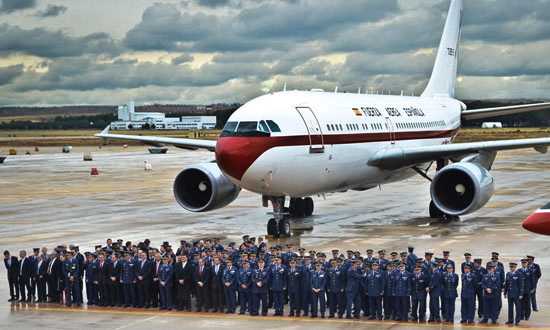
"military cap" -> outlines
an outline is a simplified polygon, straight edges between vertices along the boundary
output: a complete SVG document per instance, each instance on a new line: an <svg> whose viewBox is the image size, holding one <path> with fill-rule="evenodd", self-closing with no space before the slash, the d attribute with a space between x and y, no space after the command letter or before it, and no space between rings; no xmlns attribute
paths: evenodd
<svg viewBox="0 0 550 330"><path fill-rule="evenodd" d="M107 247L105 248L105 252L110 254L114 251L113 250Z"/></svg>
<svg viewBox="0 0 550 330"><path fill-rule="evenodd" d="M57 248L61 248L59 249L63 248L63 245L58 245Z"/></svg>
<svg viewBox="0 0 550 330"><path fill-rule="evenodd" d="M167 255L166 253L163 257L162 255L162 259L168 259L169 257L168 253Z"/></svg>
<svg viewBox="0 0 550 330"><path fill-rule="evenodd" d="M480 263L481 264L482 263L482 259L474 259L474 263Z"/></svg>
<svg viewBox="0 0 550 330"><path fill-rule="evenodd" d="M182 244L186 243L186 240L182 240L184 239L180 240L181 245Z"/></svg>
<svg viewBox="0 0 550 330"><path fill-rule="evenodd" d="M270 255L269 258L271 259L275 259L276 255Z"/></svg>
<svg viewBox="0 0 550 330"><path fill-rule="evenodd" d="M406 256L409 254L406 252L402 252L401 251L400 256Z"/></svg>
<svg viewBox="0 0 550 330"><path fill-rule="evenodd" d="M498 257L494 256L491 258L491 261L497 261L498 259Z"/></svg>
<svg viewBox="0 0 550 330"><path fill-rule="evenodd" d="M448 264L444 267L447 268L453 268L453 265L452 264Z"/></svg>
<svg viewBox="0 0 550 330"><path fill-rule="evenodd" d="M393 267L396 265L393 263L389 263L385 266L388 267Z"/></svg>
<svg viewBox="0 0 550 330"><path fill-rule="evenodd" d="M287 249L289 247L293 247L293 244L291 243L287 243L286 245Z"/></svg>
<svg viewBox="0 0 550 330"><path fill-rule="evenodd" d="M97 253L93 252L89 254L91 255L91 256L95 258L97 258Z"/></svg>
<svg viewBox="0 0 550 330"><path fill-rule="evenodd" d="M73 249L74 248L74 244L70 244L69 247L69 249Z"/></svg>
<svg viewBox="0 0 550 330"><path fill-rule="evenodd" d="M310 256L312 253L313 255L317 253L316 252L315 250L310 250L309 252Z"/></svg>
<svg viewBox="0 0 550 330"><path fill-rule="evenodd" d="M381 254L385 254L386 252L386 250L379 250L378 253Z"/></svg>
<svg viewBox="0 0 550 330"><path fill-rule="evenodd" d="M326 254L325 253L321 253L321 257L326 258Z"/></svg>
<svg viewBox="0 0 550 330"><path fill-rule="evenodd" d="M347 250L346 253L348 254L352 254L355 252L352 250Z"/></svg>
<svg viewBox="0 0 550 330"><path fill-rule="evenodd" d="M527 255L527 257L526 255L527 259L533 259L534 261L535 257L531 255Z"/></svg>
<svg viewBox="0 0 550 330"><path fill-rule="evenodd" d="M318 261L318 262L315 263L316 266L322 266L322 263Z"/></svg>
<svg viewBox="0 0 550 330"><path fill-rule="evenodd" d="M312 257L310 256L306 256L303 258L308 259L312 259Z"/></svg>
<svg viewBox="0 0 550 330"><path fill-rule="evenodd" d="M424 261L423 258L417 258L416 261L416 263L423 262Z"/></svg>
<svg viewBox="0 0 550 330"><path fill-rule="evenodd" d="M471 266L467 264L463 266L465 267L463 268L470 268L471 270Z"/></svg>
<svg viewBox="0 0 550 330"><path fill-rule="evenodd" d="M443 255L449 255L450 253L450 251L443 251Z"/></svg>
<svg viewBox="0 0 550 330"><path fill-rule="evenodd" d="M425 256L433 256L434 253L432 252L425 252L425 254L424 252Z"/></svg>
<svg viewBox="0 0 550 330"><path fill-rule="evenodd" d="M185 244L186 247L191 247L191 243L187 242Z"/></svg>
<svg viewBox="0 0 550 330"><path fill-rule="evenodd" d="M281 257L279 256L274 256L274 259L277 260L281 260Z"/></svg>
<svg viewBox="0 0 550 330"><path fill-rule="evenodd" d="M283 248L283 246L278 244L278 245L275 246L277 250L282 250Z"/></svg>
<svg viewBox="0 0 550 330"><path fill-rule="evenodd" d="M366 252L369 253L373 253L373 250L371 249L367 249Z"/></svg>
<svg viewBox="0 0 550 330"><path fill-rule="evenodd" d="M389 262L394 264L397 265L401 263L401 260L395 260L391 262Z"/></svg>
<svg viewBox="0 0 550 330"><path fill-rule="evenodd" d="M231 242L227 245L232 247L236 245L236 242Z"/></svg>
<svg viewBox="0 0 550 330"><path fill-rule="evenodd" d="M339 250L338 249L334 249L330 252L332 252L332 254L338 254L339 252Z"/></svg>
<svg viewBox="0 0 550 330"><path fill-rule="evenodd" d="M379 266L379 263L375 261L372 263L372 266Z"/></svg>
<svg viewBox="0 0 550 330"><path fill-rule="evenodd" d="M93 248L98 249L99 248L100 250L102 246L103 245L97 245Z"/></svg>
<svg viewBox="0 0 550 330"><path fill-rule="evenodd" d="M430 260L430 264L433 265L437 266L438 264L438 262L432 260L431 262Z"/></svg>
<svg viewBox="0 0 550 330"><path fill-rule="evenodd" d="M499 253L497 252L491 252L491 254L495 256L499 256Z"/></svg>
<svg viewBox="0 0 550 330"><path fill-rule="evenodd" d="M355 260L355 261L351 263L355 264L359 264L362 262L359 260Z"/></svg>
<svg viewBox="0 0 550 330"><path fill-rule="evenodd" d="M33 251L40 251L40 248L33 248Z"/></svg>
<svg viewBox="0 0 550 330"><path fill-rule="evenodd" d="M218 237L213 237L213 240L220 240L220 238Z"/></svg>
<svg viewBox="0 0 550 330"><path fill-rule="evenodd" d="M90 253L91 252L88 251L84 252L84 255L88 256Z"/></svg>
<svg viewBox="0 0 550 330"><path fill-rule="evenodd" d="M414 246L410 245L409 244L408 249L414 249Z"/></svg>
<svg viewBox="0 0 550 330"><path fill-rule="evenodd" d="M297 250L300 252L305 252L306 249L302 247L301 247Z"/></svg>
<svg viewBox="0 0 550 330"><path fill-rule="evenodd" d="M117 243L118 241L119 243L124 241L122 240L124 239L117 239Z"/></svg>
<svg viewBox="0 0 550 330"><path fill-rule="evenodd" d="M322 256L322 252L317 252L316 255L318 257Z"/></svg>
<svg viewBox="0 0 550 330"><path fill-rule="evenodd" d="M292 264L296 264L296 260L290 260L290 262L288 263Z"/></svg>
<svg viewBox="0 0 550 330"><path fill-rule="evenodd" d="M56 247L55 249L54 247L54 251L57 253L58 253L62 250L61 249Z"/></svg>
<svg viewBox="0 0 550 330"><path fill-rule="evenodd" d="M197 256L201 255L197 252L196 252L192 255Z"/></svg>
<svg viewBox="0 0 550 330"><path fill-rule="evenodd" d="M195 245L200 243L200 240L193 240L192 244Z"/></svg>
<svg viewBox="0 0 550 330"><path fill-rule="evenodd" d="M250 241L256 241L256 237L250 237Z"/></svg>
<svg viewBox="0 0 550 330"><path fill-rule="evenodd" d="M464 256L467 257L471 257L472 256L471 253L464 253Z"/></svg>
<svg viewBox="0 0 550 330"><path fill-rule="evenodd" d="M243 239L247 239L251 236L247 234L248 235L243 235L242 237Z"/></svg>
<svg viewBox="0 0 550 330"><path fill-rule="evenodd" d="M440 264L441 262L445 263L445 259L441 258L438 258L437 260Z"/></svg>
<svg viewBox="0 0 550 330"><path fill-rule="evenodd" d="M524 259L526 258L522 259L521 260L522 263L527 263L528 261L528 259Z"/></svg>
<svg viewBox="0 0 550 330"><path fill-rule="evenodd" d="M248 260L244 260L243 263L244 264L249 264L249 261Z"/></svg>
<svg viewBox="0 0 550 330"><path fill-rule="evenodd" d="M297 255L296 260L301 260L304 258L302 256L298 256Z"/></svg>
<svg viewBox="0 0 550 330"><path fill-rule="evenodd" d="M486 267L489 268L495 268L495 265L491 263L488 263Z"/></svg>
<svg viewBox="0 0 550 330"><path fill-rule="evenodd" d="M337 262L337 260L335 259L331 259L330 263L332 264Z"/></svg>
<svg viewBox="0 0 550 330"><path fill-rule="evenodd" d="M260 259L259 258L258 263L265 263L265 260L264 259Z"/></svg>
<svg viewBox="0 0 550 330"><path fill-rule="evenodd" d="M371 268L372 264L370 263L364 263L364 266L370 268Z"/></svg>
<svg viewBox="0 0 550 330"><path fill-rule="evenodd" d="M415 269L413 270L422 270L422 267L418 266L417 266L413 268Z"/></svg>
<svg viewBox="0 0 550 330"><path fill-rule="evenodd" d="M400 263L399 262L398 267L404 267L407 266L403 263Z"/></svg>
<svg viewBox="0 0 550 330"><path fill-rule="evenodd" d="M509 264L510 267L516 267L517 265L517 263L511 262Z"/></svg>
<svg viewBox="0 0 550 330"><path fill-rule="evenodd" d="M270 251L274 251L277 249L273 246L272 246L270 247L269 248Z"/></svg>
<svg viewBox="0 0 550 330"><path fill-rule="evenodd" d="M226 263L233 263L232 259L228 258L226 261Z"/></svg>
<svg viewBox="0 0 550 330"><path fill-rule="evenodd" d="M390 255L395 256L399 255L398 254L398 253L394 251L390 253Z"/></svg>
<svg viewBox="0 0 550 330"><path fill-rule="evenodd" d="M261 257L265 256L265 253L264 252L260 252L257 254Z"/></svg>
<svg viewBox="0 0 550 330"><path fill-rule="evenodd" d="M66 252L66 254L74 255L73 254L73 252L69 250L69 251Z"/></svg>

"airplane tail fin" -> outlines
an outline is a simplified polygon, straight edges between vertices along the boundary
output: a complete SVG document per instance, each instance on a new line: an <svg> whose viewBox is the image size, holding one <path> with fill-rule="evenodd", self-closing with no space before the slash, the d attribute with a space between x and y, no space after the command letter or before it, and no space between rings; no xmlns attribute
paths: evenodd
<svg viewBox="0 0 550 330"><path fill-rule="evenodd" d="M453 97L455 89L457 68L458 50L461 31L461 27L463 12L463 0L451 0L451 2L442 36L436 58L431 77L426 88L421 95L423 97L444 96Z"/></svg>

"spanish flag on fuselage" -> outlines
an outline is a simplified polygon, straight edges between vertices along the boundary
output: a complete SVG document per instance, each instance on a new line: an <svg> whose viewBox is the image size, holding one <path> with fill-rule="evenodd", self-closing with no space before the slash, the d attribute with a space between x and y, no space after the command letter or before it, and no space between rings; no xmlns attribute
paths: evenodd
<svg viewBox="0 0 550 330"><path fill-rule="evenodd" d="M362 115L361 111L357 108L352 108L352 110L355 114L357 116L362 116Z"/></svg>

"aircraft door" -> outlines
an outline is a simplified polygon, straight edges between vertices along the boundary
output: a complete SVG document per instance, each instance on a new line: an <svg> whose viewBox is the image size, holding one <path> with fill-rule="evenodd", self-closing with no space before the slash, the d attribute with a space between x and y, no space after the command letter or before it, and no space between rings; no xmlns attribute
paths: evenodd
<svg viewBox="0 0 550 330"><path fill-rule="evenodd" d="M305 125L308 132L310 143L310 153L320 153L324 152L324 142L321 127L314 113L311 108L307 107L295 107L301 117Z"/></svg>
<svg viewBox="0 0 550 330"><path fill-rule="evenodd" d="M390 137L390 142L393 146L395 143L395 133L393 125L389 117L385 117L386 123L388 129L389 135L390 133L389 139Z"/></svg>

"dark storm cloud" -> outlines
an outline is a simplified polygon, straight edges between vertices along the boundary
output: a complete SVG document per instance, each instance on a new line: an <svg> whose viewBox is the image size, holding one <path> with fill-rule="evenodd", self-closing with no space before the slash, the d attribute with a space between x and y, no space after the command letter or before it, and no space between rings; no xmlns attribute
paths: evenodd
<svg viewBox="0 0 550 330"><path fill-rule="evenodd" d="M42 28L37 28L30 30L26 30L16 26L11 26L3 23L0 27L0 54L26 54L49 58L63 57L68 56L79 56L85 54L107 54L114 55L120 53L120 47L105 33L98 33L92 34L82 37L71 37L61 30L55 31L49 31Z"/></svg>
<svg viewBox="0 0 550 330"><path fill-rule="evenodd" d="M60 15L64 13L67 9L67 7L63 5L48 5L46 9L42 11L37 12L36 16L43 17L43 18L50 17L55 17Z"/></svg>
<svg viewBox="0 0 550 330"><path fill-rule="evenodd" d="M19 76L23 73L23 65L19 64L20 65L16 65L5 67L1 67L0 70L0 86L6 84L10 82L15 78Z"/></svg>
<svg viewBox="0 0 550 330"><path fill-rule="evenodd" d="M7 14L15 11L33 8L36 6L36 0L2 0L0 6L0 14L5 13Z"/></svg>
<svg viewBox="0 0 550 330"><path fill-rule="evenodd" d="M184 54L172 59L171 63L174 65L177 65L185 63L192 62L194 58L191 55L187 54Z"/></svg>

